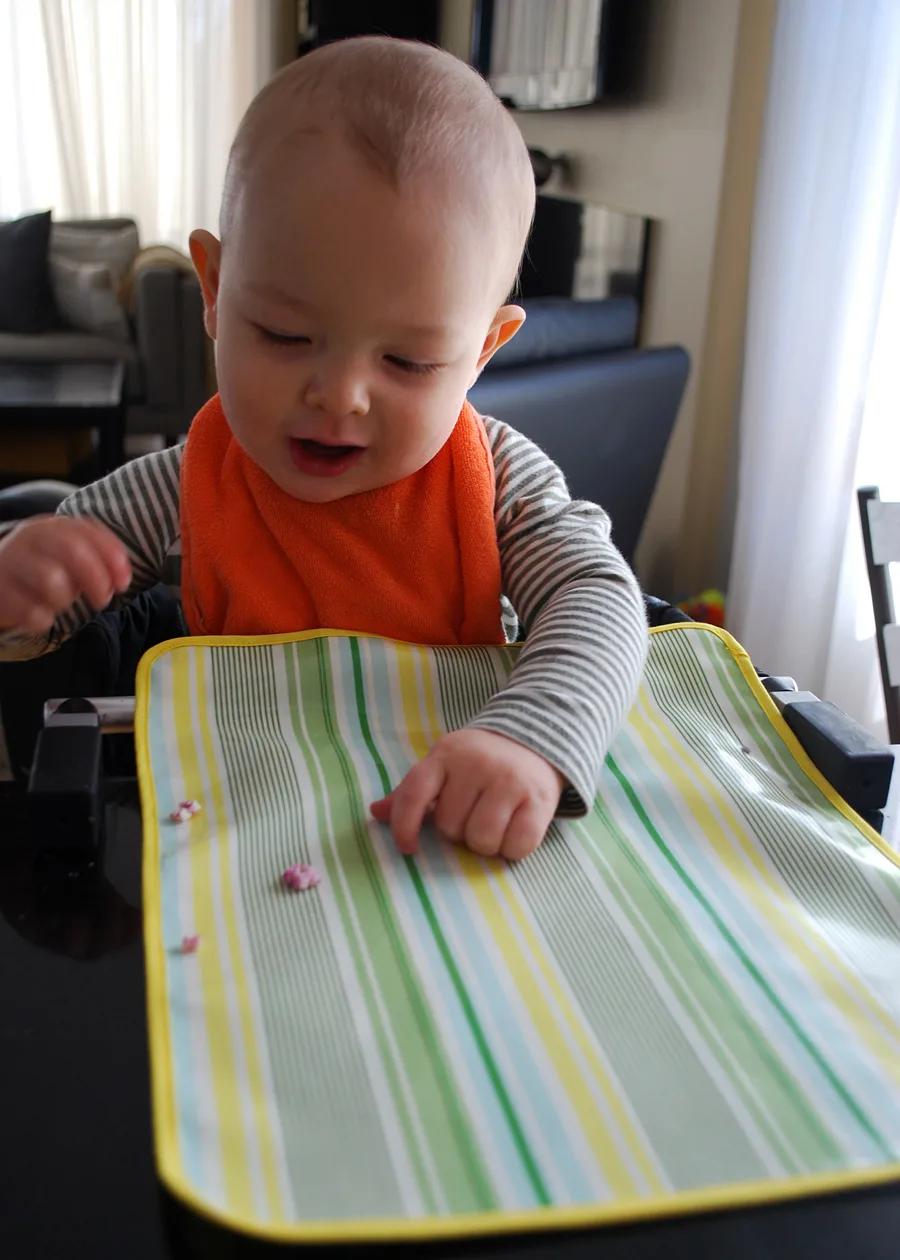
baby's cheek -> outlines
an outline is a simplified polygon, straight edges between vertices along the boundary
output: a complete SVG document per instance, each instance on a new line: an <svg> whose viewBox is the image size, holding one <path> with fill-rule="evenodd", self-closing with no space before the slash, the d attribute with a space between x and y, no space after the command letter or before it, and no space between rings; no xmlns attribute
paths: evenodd
<svg viewBox="0 0 900 1260"><path fill-rule="evenodd" d="M418 406L411 409L402 426L402 431L407 437L407 448L410 453L415 453L421 467L436 455L450 437L459 415L463 400L456 391L451 392L435 389L419 400Z"/></svg>
<svg viewBox="0 0 900 1260"><path fill-rule="evenodd" d="M255 425L263 423L273 412L279 415L292 405L290 401L302 395L302 388L296 379L297 374L288 363L280 361L257 346L238 340L233 347L223 348L220 355L221 367L218 372L218 383L226 413L231 418L229 407L244 420L252 418Z"/></svg>

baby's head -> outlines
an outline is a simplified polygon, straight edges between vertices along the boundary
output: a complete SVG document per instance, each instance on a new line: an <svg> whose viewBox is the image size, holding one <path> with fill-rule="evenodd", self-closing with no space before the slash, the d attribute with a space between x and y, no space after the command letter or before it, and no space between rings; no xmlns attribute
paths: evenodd
<svg viewBox="0 0 900 1260"><path fill-rule="evenodd" d="M329 45L290 65L259 93L241 123L228 163L220 222L221 243L207 231L192 234L191 252L203 286L208 331L217 341L217 371L224 409L238 442L283 490L302 500L325 502L391 483L422 468L448 439L468 389L491 354L519 328L525 312L505 301L515 281L534 207L534 181L526 147L514 123L482 79L464 63L435 48L383 38L360 38Z"/></svg>

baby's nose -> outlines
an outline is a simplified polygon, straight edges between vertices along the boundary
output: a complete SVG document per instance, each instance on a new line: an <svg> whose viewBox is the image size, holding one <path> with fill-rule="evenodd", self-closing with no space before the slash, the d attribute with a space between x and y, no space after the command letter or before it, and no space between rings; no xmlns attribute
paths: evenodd
<svg viewBox="0 0 900 1260"><path fill-rule="evenodd" d="M363 374L349 363L339 364L335 363L321 368L314 373L307 386L304 401L308 407L324 411L336 417L354 414L361 415L367 414L369 407L368 389Z"/></svg>

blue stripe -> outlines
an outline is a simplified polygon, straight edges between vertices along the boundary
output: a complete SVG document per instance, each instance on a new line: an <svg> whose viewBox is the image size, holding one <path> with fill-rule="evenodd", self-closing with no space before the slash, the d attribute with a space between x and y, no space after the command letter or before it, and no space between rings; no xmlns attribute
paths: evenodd
<svg viewBox="0 0 900 1260"><path fill-rule="evenodd" d="M900 1123L893 1083L873 1070L873 1057L860 1055L856 1035L836 1020L830 995L818 992L809 973L797 964L767 921L753 916L725 880L701 841L675 812L665 782L650 770L649 756L628 729L620 733L615 748L617 760L633 783L639 784L641 799L648 811L665 820L666 835L677 852L679 861L756 963L785 1006L801 1020L804 1030L846 1083L852 1080L853 1092L869 1112L880 1116L892 1132L900 1132ZM877 1162L883 1156L789 1025L756 984L738 983L739 1001L765 1037L777 1047L786 1069L790 1068L797 1093L810 1099L810 1106L833 1133L839 1116L843 1122L834 1137L854 1156ZM668 865L647 834L634 829L629 838L658 886L671 897L701 943L712 966L722 955L722 936L682 886L673 885ZM604 781L604 790L623 812L631 809L622 787ZM726 956L721 975L730 988L734 972ZM737 816L741 808L721 785L717 785Z"/></svg>
<svg viewBox="0 0 900 1260"><path fill-rule="evenodd" d="M503 1163L505 1179L513 1186L510 1206L537 1203L532 1184L526 1173L490 1079L486 1073L483 1058L470 1034L468 1025L403 858L397 853L387 828L380 827L380 841L373 846L380 865L397 883L392 886L414 925L414 937L410 944L409 955L412 961L423 958L428 969L423 968L424 992L433 993L432 1009L446 1011L457 1035L462 1058L459 1064L449 1064L460 1075L465 1075L485 1117L492 1153ZM367 654L365 642L361 641L368 714L391 714L386 653L382 651ZM363 751L365 743L355 706L349 703L342 717L342 724L352 733L354 765L368 802L379 799L382 794L380 780L373 762ZM413 763L401 760L401 751L395 742L378 737L375 727L373 733L393 784L398 782ZM341 675L346 687L347 671L352 669L348 649L342 643L340 665Z"/></svg>
<svg viewBox="0 0 900 1260"><path fill-rule="evenodd" d="M563 1187L553 1201L577 1203L610 1197L610 1190L598 1168L596 1182L589 1181L574 1156L571 1135L560 1122L552 1096L548 1093L544 1075L527 1044L519 1036L522 1020L528 1021L527 1013L518 1014L493 971L485 967L484 946L480 944L479 919L473 916L459 889L466 884L452 848L426 828L422 843L427 852L425 879L431 891L433 907L451 941L458 937L461 946L457 957L480 1022L499 1031L490 1040L514 1049L503 1075L509 1081L517 1080L517 1094L528 1098L535 1116L532 1123L518 1103L516 1111L531 1144L541 1143L554 1152L554 1178ZM388 681L388 655L394 649L373 645L369 655L375 685L370 685L368 672L364 673L367 707L370 713L392 713ZM395 785L414 763L401 748L398 740L385 740L372 731ZM475 1048L467 1034L457 1001L445 990L461 1040L468 1043L466 1061ZM532 1187L524 1185L519 1205L537 1204ZM431 934L424 925L420 937L411 944L413 958ZM411 905L412 883L404 876L405 897ZM479 1094L485 1087L486 1077L478 1074ZM385 828L386 845L392 844ZM502 1131L499 1123L493 1132ZM441 964L434 971L440 975Z"/></svg>

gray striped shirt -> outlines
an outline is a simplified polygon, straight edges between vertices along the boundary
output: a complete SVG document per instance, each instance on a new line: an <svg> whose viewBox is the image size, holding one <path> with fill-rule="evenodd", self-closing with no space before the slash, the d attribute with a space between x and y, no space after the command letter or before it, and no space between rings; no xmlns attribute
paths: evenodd
<svg viewBox="0 0 900 1260"><path fill-rule="evenodd" d="M642 596L631 570L611 541L609 516L595 504L571 500L561 471L537 446L503 422L487 417L484 421L493 456L496 480L495 515L504 593L503 616L507 637L514 637L517 617L528 636L507 686L489 701L471 725L501 733L531 748L556 767L569 784L560 804L560 814L577 815L587 811L609 743L635 697L647 650L647 629ZM133 569L133 585L110 606L119 606L162 580L180 595L181 555L179 497L183 445L141 457L68 498L58 511L73 516L88 515L105 523L126 545ZM53 649L94 615L83 601L59 618L49 636L12 631L0 634L0 660L27 659Z"/></svg>

